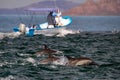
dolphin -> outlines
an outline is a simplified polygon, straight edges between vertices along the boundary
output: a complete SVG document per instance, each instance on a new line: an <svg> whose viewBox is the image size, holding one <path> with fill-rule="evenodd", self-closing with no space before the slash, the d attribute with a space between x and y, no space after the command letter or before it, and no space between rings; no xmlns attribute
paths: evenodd
<svg viewBox="0 0 120 80"><path fill-rule="evenodd" d="M62 52L58 51L48 48L46 44L43 45L43 50L39 51L34 54L37 56L46 55L46 54L50 56L53 54L57 54Z"/></svg>
<svg viewBox="0 0 120 80"><path fill-rule="evenodd" d="M53 56L49 56L49 57L44 59L40 61L40 64L50 64L57 60L59 60L59 58Z"/></svg>
<svg viewBox="0 0 120 80"><path fill-rule="evenodd" d="M69 56L65 56L65 58L61 57L59 57L49 56L49 57L44 59L40 61L40 64L52 64L59 65L72 66L83 66L96 65L98 66L98 64L91 59L86 57L73 58ZM61 59L62 58L64 59Z"/></svg>
<svg viewBox="0 0 120 80"><path fill-rule="evenodd" d="M91 59L87 57L85 57L73 58L69 56L66 56L68 60L68 63L65 65L70 66L82 66L95 65L99 65Z"/></svg>

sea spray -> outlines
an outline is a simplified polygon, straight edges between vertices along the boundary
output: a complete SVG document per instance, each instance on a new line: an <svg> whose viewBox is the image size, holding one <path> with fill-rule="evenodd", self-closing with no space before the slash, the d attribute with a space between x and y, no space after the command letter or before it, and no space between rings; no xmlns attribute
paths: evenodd
<svg viewBox="0 0 120 80"><path fill-rule="evenodd" d="M35 63L36 62L33 58L29 57L30 58L26 58L25 60L31 63Z"/></svg>
<svg viewBox="0 0 120 80"><path fill-rule="evenodd" d="M69 30L65 28L62 28L59 30L59 34L56 36L63 37L66 35L71 34L75 34L80 32L78 31L73 30L75 31L72 30Z"/></svg>
<svg viewBox="0 0 120 80"><path fill-rule="evenodd" d="M0 78L0 80L15 80L15 79L12 75L8 75L10 76L4 78Z"/></svg>
<svg viewBox="0 0 120 80"><path fill-rule="evenodd" d="M12 32L10 33L0 33L0 39L2 39L6 37L11 38L19 37L21 34L20 32Z"/></svg>
<svg viewBox="0 0 120 80"><path fill-rule="evenodd" d="M37 31L39 30L35 31L35 35L44 34L42 35L49 36L54 36L63 37L68 34L75 34L80 32L78 30L74 30L66 29L65 27L63 28L55 29L41 30Z"/></svg>
<svg viewBox="0 0 120 80"><path fill-rule="evenodd" d="M65 64L69 61L68 60L63 54L62 56L60 56L58 60L54 61L53 60L53 64L58 65L67 65Z"/></svg>

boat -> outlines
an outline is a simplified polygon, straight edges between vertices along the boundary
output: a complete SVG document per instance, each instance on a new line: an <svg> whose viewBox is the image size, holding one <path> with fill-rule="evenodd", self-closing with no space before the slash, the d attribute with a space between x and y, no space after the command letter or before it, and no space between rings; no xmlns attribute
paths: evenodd
<svg viewBox="0 0 120 80"><path fill-rule="evenodd" d="M46 26L48 26L48 22L43 23L41 24L37 24L35 28L29 28L24 24L21 23L18 27L15 27L13 28L14 32L20 32L28 36L33 36L37 33L35 32L40 32L53 30L54 32L54 30L66 27L68 27L68 24L69 26L72 22L72 21L71 17L67 16L63 16L61 21L62 25L60 26L55 25L57 26L50 25L52 26L48 27Z"/></svg>
<svg viewBox="0 0 120 80"><path fill-rule="evenodd" d="M26 26L25 24L21 23L20 24L18 27L14 27L13 30L15 32L20 32L28 36L34 36L36 33L37 31L37 33L40 32L52 30L60 29L61 28L68 27L72 22L72 18L69 16L62 16L60 15L58 19L59 19L59 22L58 21L57 25L52 25L48 23L50 21L39 24L37 24L31 27ZM40 10L41 11L41 9L32 8L31 8L27 10L34 11L39 11ZM59 8L55 8L54 9L55 11L57 9L59 11L55 14L59 14L60 13ZM46 10L49 11L54 10L52 9L46 8L48 9L42 9L42 10ZM54 15L54 19L55 17L54 21L55 20L58 15ZM60 22L62 24L59 25L58 23Z"/></svg>

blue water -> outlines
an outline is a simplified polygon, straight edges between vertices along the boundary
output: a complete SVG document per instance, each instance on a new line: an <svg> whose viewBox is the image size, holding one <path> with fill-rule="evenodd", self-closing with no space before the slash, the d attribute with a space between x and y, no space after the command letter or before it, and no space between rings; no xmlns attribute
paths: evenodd
<svg viewBox="0 0 120 80"><path fill-rule="evenodd" d="M85 31L111 31L115 29L118 30L120 30L120 16L79 16L81 17L76 16L78 17L73 17L73 24L71 25L73 30L73 28L79 29Z"/></svg>
<svg viewBox="0 0 120 80"><path fill-rule="evenodd" d="M68 28L68 29L75 30L81 30L84 32L73 34L69 34L63 37L51 36L47 36L40 34L36 35L32 37L28 37L24 35L20 35L20 36L14 38L10 38L9 36L1 38L0 41L0 80L120 80L120 32L112 32L110 31L116 30L120 30L120 17L118 16L111 17L109 16L105 17L91 16L92 17L86 16L75 16L77 17L72 17L73 21L73 22ZM40 57L36 57L34 54L38 51L41 50L41 46L42 44L46 44L52 49L58 50L63 52L63 54L69 56L74 57L78 57L82 56L87 57L93 59L98 65L99 63L99 67L91 66L70 66L50 65L51 64L45 65L39 64L39 61L44 58ZM17 16L0 16L0 32L12 32L13 27L16 26L22 21L26 24L34 23L35 24L42 23L46 21L46 17L44 16L34 16L33 20L29 20L31 16L21 16L21 21L20 20ZM32 59L36 61L30 62L33 60L29 60Z"/></svg>
<svg viewBox="0 0 120 80"><path fill-rule="evenodd" d="M71 25L70 24L69 29L75 30L88 31L107 31L120 30L120 16L74 16L76 17L72 17L73 21ZM33 16L27 15L0 15L0 32L11 32L13 31L13 27L18 26L21 22L26 24L27 25L38 24L46 22L46 16L32 15Z"/></svg>

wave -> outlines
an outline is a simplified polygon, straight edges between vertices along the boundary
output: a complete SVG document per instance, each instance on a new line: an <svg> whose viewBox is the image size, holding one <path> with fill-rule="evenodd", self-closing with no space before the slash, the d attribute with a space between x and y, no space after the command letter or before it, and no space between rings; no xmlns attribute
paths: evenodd
<svg viewBox="0 0 120 80"><path fill-rule="evenodd" d="M0 39L2 39L6 37L13 38L18 37L22 34L19 32L17 32L5 33L0 32Z"/></svg>
<svg viewBox="0 0 120 80"><path fill-rule="evenodd" d="M10 75L9 76L2 78L0 76L0 80L14 80L16 78L14 76Z"/></svg>
<svg viewBox="0 0 120 80"><path fill-rule="evenodd" d="M53 36L64 37L66 35L71 34L75 34L81 32L79 30L77 31L73 30L69 30L65 28L61 28L57 29L53 29L43 30L37 31L39 30L35 31L35 35L38 34L42 34L46 36Z"/></svg>
<svg viewBox="0 0 120 80"><path fill-rule="evenodd" d="M69 34L73 34L80 33L79 29L78 31L73 30L69 30L65 28L58 28L60 29L55 29L41 30L36 30L34 34L35 35L40 35L41 34L47 36L54 36L63 37ZM0 32L0 39L2 39L6 37L10 38L14 38L18 37L23 33L19 32L12 32L6 33Z"/></svg>

